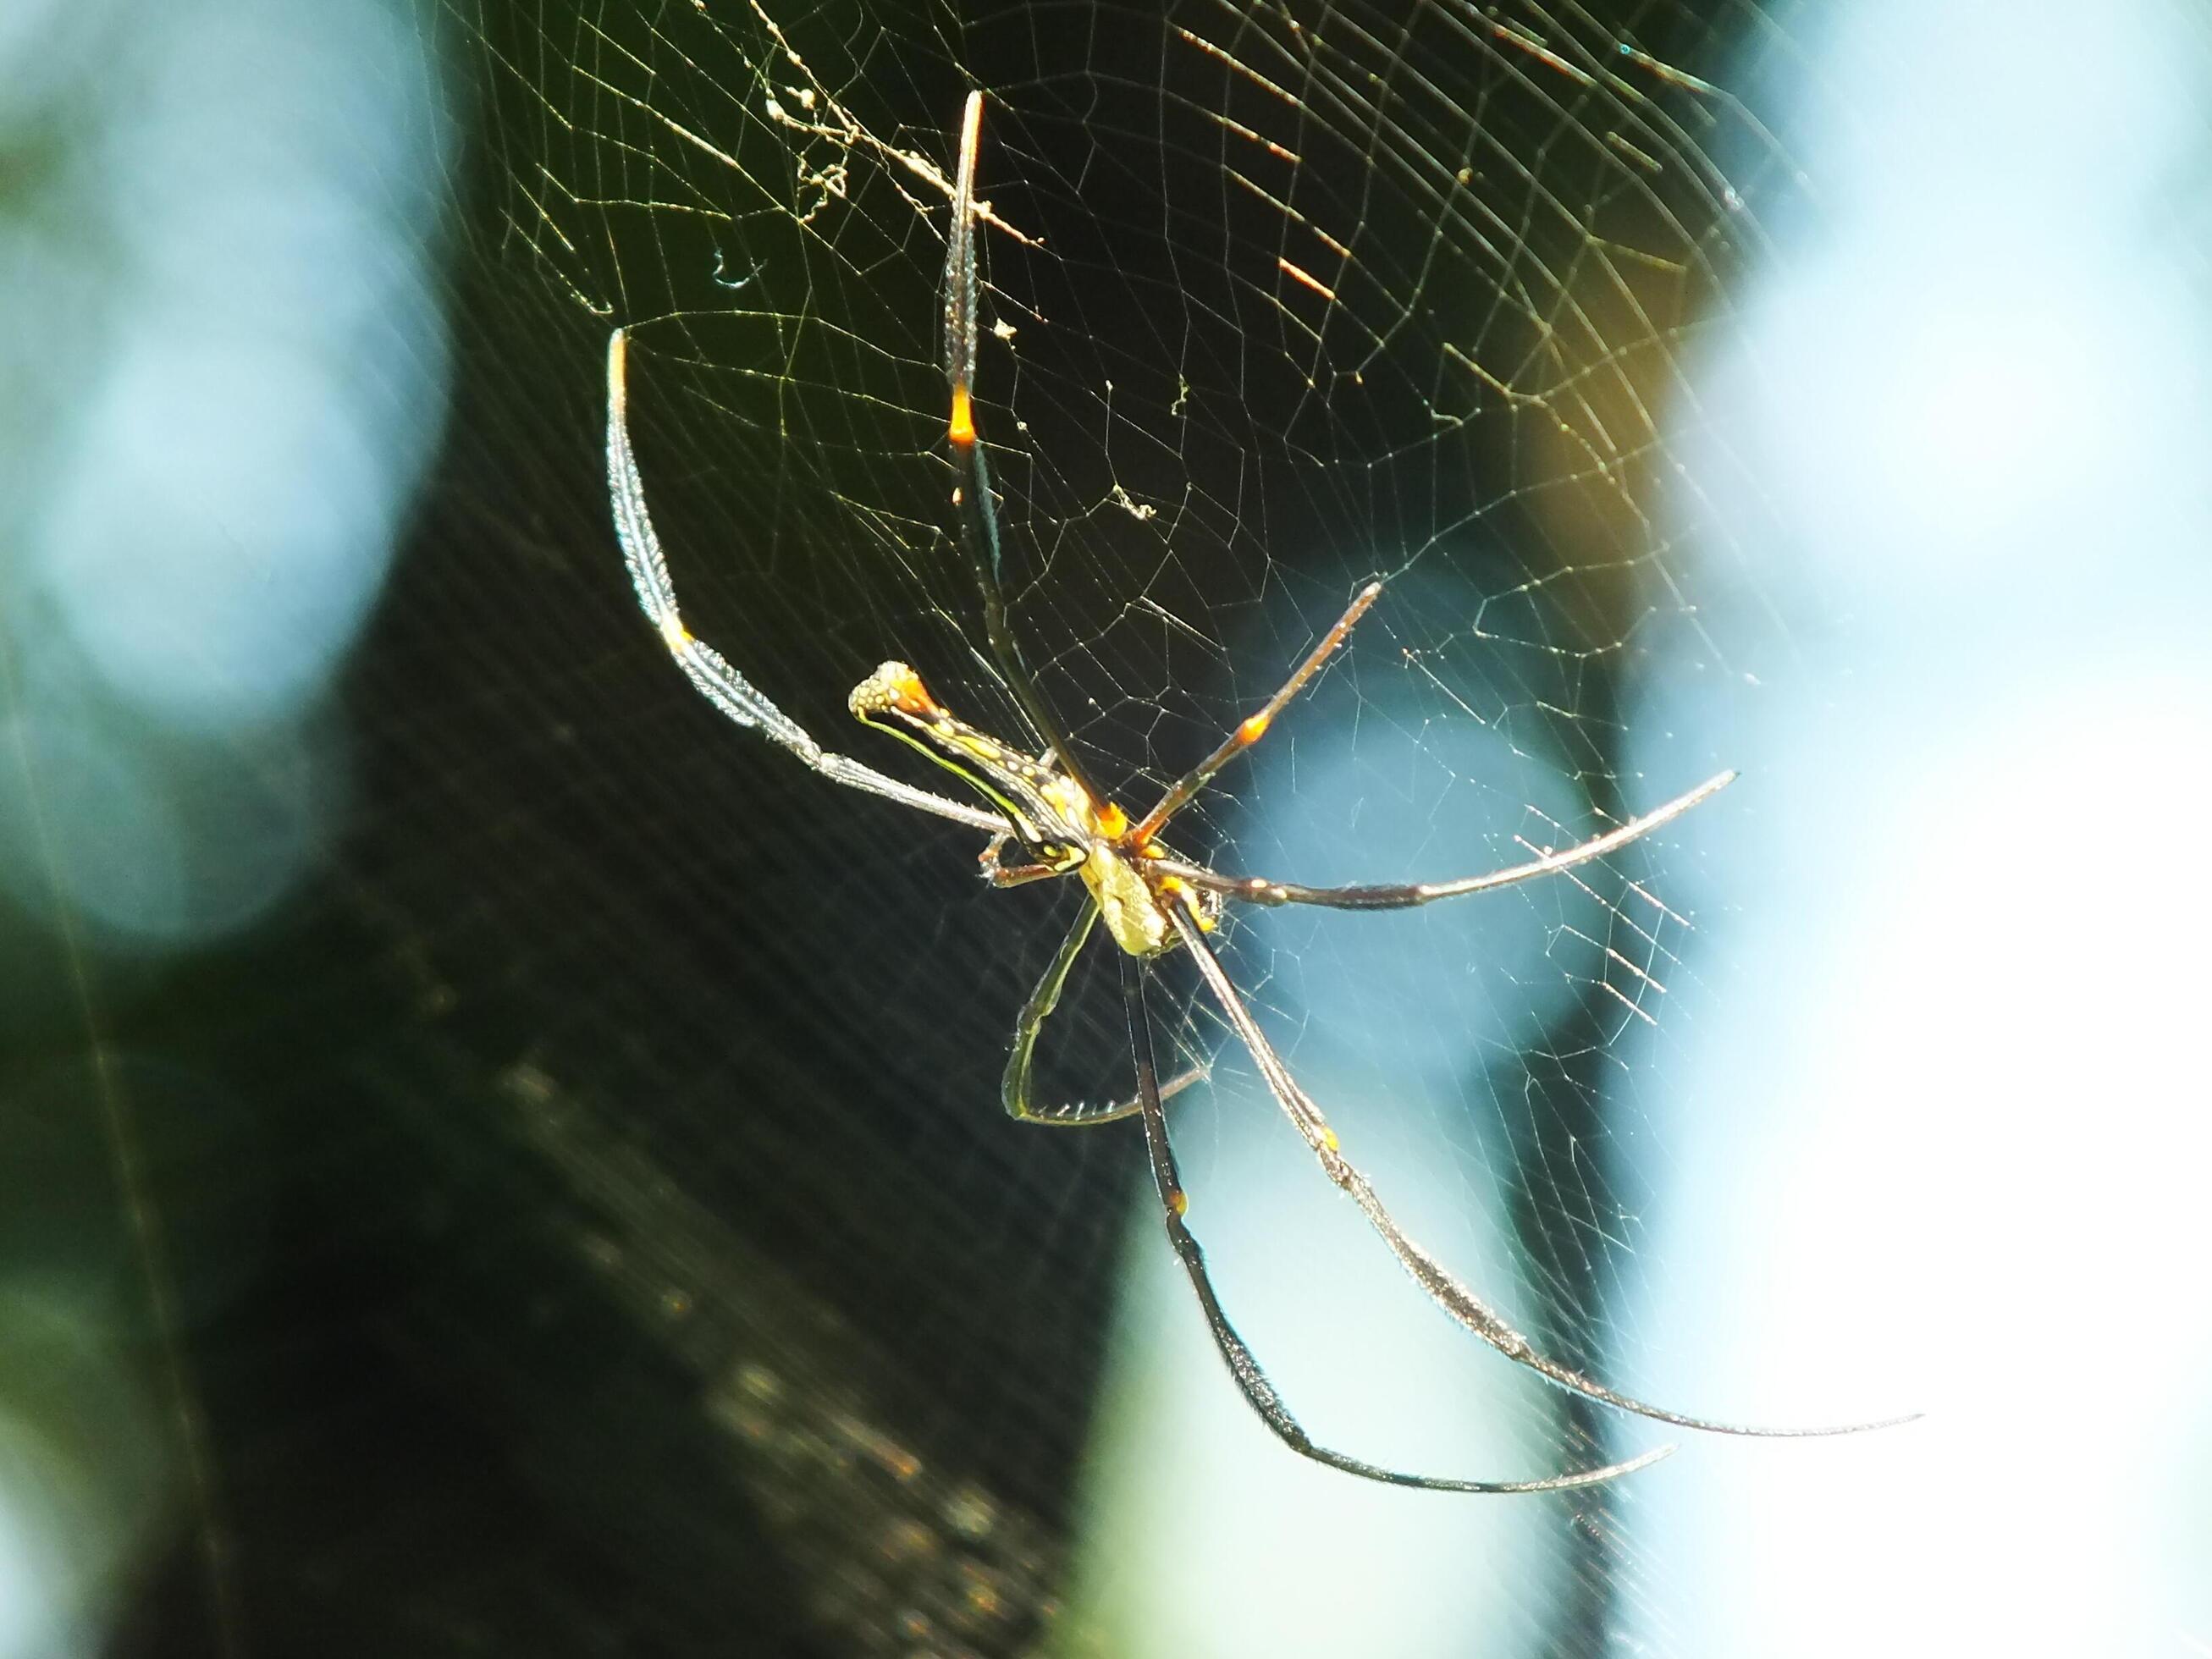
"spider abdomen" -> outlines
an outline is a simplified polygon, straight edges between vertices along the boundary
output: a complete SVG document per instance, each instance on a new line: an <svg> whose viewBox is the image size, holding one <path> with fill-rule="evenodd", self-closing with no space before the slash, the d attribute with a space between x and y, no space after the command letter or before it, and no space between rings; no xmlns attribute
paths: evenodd
<svg viewBox="0 0 2212 1659"><path fill-rule="evenodd" d="M1161 903L1131 863L1108 842L1093 843L1079 872L1115 944L1128 954L1143 959L1159 956L1173 947L1177 940Z"/></svg>

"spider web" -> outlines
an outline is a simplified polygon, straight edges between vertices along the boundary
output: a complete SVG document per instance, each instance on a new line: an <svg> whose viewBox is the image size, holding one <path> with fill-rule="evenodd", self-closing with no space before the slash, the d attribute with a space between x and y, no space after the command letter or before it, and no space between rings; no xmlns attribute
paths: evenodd
<svg viewBox="0 0 2212 1659"><path fill-rule="evenodd" d="M2064 515L1997 462L2065 452L2168 501L2200 467L2092 450L2036 425L2141 410L2201 431L2201 401L2135 361L2111 271L2086 277L2063 349L2033 309L1887 354L1918 288L2013 293L1917 222L1873 298L1837 279L1792 308L1771 279L1866 209L1839 174L1901 59L1944 105L1985 46L1901 14L1852 34L1784 4L997 6L620 0L333 9L343 27L258 3L83 9L27 54L0 176L23 313L1 696L20 787L2 806L13 1115L1 1164L33 1271L10 1277L0 1338L34 1361L0 1390L0 1445L76 1505L52 1547L0 1480L0 1574L66 1586L60 1636L5 1623L0 1652L1863 1652L1880 1597L1831 1609L1832 1576L1894 1586L1955 1650L1993 1628L2027 1650L2110 1633L2088 1608L2202 1643L2212 1613L2148 1570L2085 1597L2074 1622L2002 1618L1895 1501L1929 1480L1888 1437L1822 1448L1688 1437L1676 1458L1614 1486L1552 1498L1431 1498L1306 1466L1254 1422L1175 1273L1133 1123L1076 1133L1005 1121L996 1102L1015 1015L1079 902L1072 882L1002 893L975 877L975 837L822 781L699 700L638 615L605 483L608 332L629 329L630 426L655 519L692 629L824 744L933 788L931 771L853 725L851 685L887 657L976 725L1029 744L947 500L942 293L953 124L984 90L979 410L1006 534L1012 621L1044 696L1125 805L1139 810L1259 704L1366 581L1387 584L1322 676L1171 831L1176 851L1233 872L1316 883L1446 878L1518 863L1645 812L1727 767L1749 775L1613 858L1462 902L1395 915L1233 910L1217 938L1231 978L1406 1227L1552 1356L1663 1405L1774 1425L1967 1402L1975 1375L2079 1263L2023 1249L2022 1297L1966 1321L1923 1258L2008 1239L1957 1032L2006 1013L1891 958L1839 912L1911 914L1911 952L1988 938L2018 963L2094 954L2046 918L1964 909L1887 848L1985 808L1921 757L1881 794L1882 769L1923 756L1910 659L1961 660L1984 630L2041 673L2073 648L2040 608L2063 593L2150 661L2201 658L2186 637L2128 633L2056 558L2029 581L1929 549L2026 544L2037 514L2200 546L2203 519ZM1228 1311L1322 1442L1403 1469L1521 1479L1632 1455L1664 1437L1547 1389L1455 1328L1381 1253L1203 1001L1185 962L1152 977L1162 1050L1212 1073L1168 1108L1193 1208ZM282 347L353 390L354 425L310 427L272 395L138 467L58 467L132 431L102 320L189 331L182 378L283 391ZM2061 109L2132 135L2100 183L2154 178L2157 209L2195 232L2158 313L2202 313L2202 147L2160 149L2149 26L2077 42L2081 85L2025 88L1990 132ZM2142 716L2141 750L2192 753L2203 684L2116 678L2019 738L1996 694L1966 698L1959 727L2003 754ZM1127 1090L1116 962L1094 941L1042 1045L1043 1091L1097 1101ZM2185 1486L2175 1421L2211 1336L2192 1290L2129 1268L2135 1317L2177 1358L2130 1414ZM330 553L299 498L385 471L358 518L406 550L343 603L286 584ZM1885 520L1856 488L1942 463L1940 538ZM2005 1491L1991 1447L2045 1434L2008 1400L1943 1471L1956 1490ZM234 453L238 495L165 519L143 482ZM2000 175L2062 172L2057 141L2021 159L1977 127L1945 212ZM1881 441L1851 448L1848 488L1790 471L1836 409ZM2104 1534L2094 1517L2166 1513L2110 1480L2068 1518L2069 1571ZM2096 586L2202 615L2200 581L2145 564ZM2107 1010L2096 1034L2187 1029L2186 990ZM155 204L124 158L214 155ZM147 798L176 805L173 871L131 839ZM2069 240L2115 244L2141 203L2070 210ZM161 307L123 296L110 264L192 276ZM2185 1217L2187 1190L2129 1164L2107 1182ZM1825 328L1874 367L1802 375ZM292 243L324 245L313 282L268 274ZM2028 339L2063 391L2007 376ZM2027 890L2036 872L1996 862L1990 886Z"/></svg>
<svg viewBox="0 0 2212 1659"><path fill-rule="evenodd" d="M498 268L527 271L580 350L615 322L631 330L633 434L691 625L824 741L844 747L843 691L880 656L914 661L951 707L999 733L1024 729L988 658L948 510L940 331L950 125L967 85L984 86L987 308L979 394L1008 532L1015 624L1049 699L1110 789L1139 805L1267 695L1366 576L1389 585L1340 663L1177 830L1219 867L1329 881L1470 873L1594 835L1722 769L1711 747L1633 736L1634 710L1655 673L1725 680L1747 667L1705 628L1656 500L1677 458L1657 423L1760 232L1747 198L1792 185L1757 121L1697 71L1770 42L1683 15L1257 11L1097 12L1072 33L1014 12L969 17L611 7L471 24L487 68ZM575 720L580 747L626 757L568 783L561 819L575 845L623 848L619 929L591 947L628 981L534 1063L562 1090L626 1120L915 1375L945 1379L928 1401L883 1401L905 1437L970 1447L992 1491L1061 1517L1123 1253L1155 1246L1131 1135L1012 1133L993 1103L1008 1028L1074 902L1066 892L984 893L962 836L830 791L699 707L623 608L591 471L557 485L581 525L575 613L606 626ZM1374 1158L1448 1255L1527 1277L1494 1287L1574 1363L1613 1370L1621 1275L1635 1279L1645 1188L1616 1139L1695 979L1690 831L1455 915L1237 917L1224 940L1231 971L1362 1157ZM1170 962L1162 1013L1187 1054L1218 1053L1218 1087L1177 1103L1176 1127L1234 1316L1268 1283L1316 1281L1310 1322L1344 1316L1326 1189ZM1555 1399L1512 1385L1476 1397L1503 1426L1449 1455L1517 1474L1641 1449ZM1052 1090L1095 1100L1128 1077L1109 952L1097 951L1046 1044ZM1421 1468L1438 1457L1387 1392L1316 1430ZM1237 1218L1285 1187L1321 1195L1296 1223ZM592 388L576 384L545 453L574 455ZM1216 1362L1198 1353L1176 1387L1216 1388ZM1294 1409L1316 1384L1276 1358ZM1484 1360L1443 1360L1463 1389Z"/></svg>

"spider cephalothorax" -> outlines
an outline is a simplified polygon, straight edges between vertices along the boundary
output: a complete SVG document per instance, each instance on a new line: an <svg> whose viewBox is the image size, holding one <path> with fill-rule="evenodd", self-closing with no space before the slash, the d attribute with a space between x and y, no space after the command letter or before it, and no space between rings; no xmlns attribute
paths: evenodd
<svg viewBox="0 0 2212 1659"><path fill-rule="evenodd" d="M1157 836L1143 836L1117 804L1095 801L1080 784L1048 758L1034 760L954 716L932 696L914 669L896 661L885 663L853 690L848 706L861 722L899 738L958 775L1006 817L1008 832L993 839L981 855L985 876L998 886L1011 886L1054 875L1079 873L1115 943L1132 955L1148 958L1174 949L1177 942L1163 906L1175 904L1202 931L1212 931L1223 909L1223 896L1157 867L1175 856ZM1001 855L1008 840L1019 848L1024 861L1008 865Z"/></svg>

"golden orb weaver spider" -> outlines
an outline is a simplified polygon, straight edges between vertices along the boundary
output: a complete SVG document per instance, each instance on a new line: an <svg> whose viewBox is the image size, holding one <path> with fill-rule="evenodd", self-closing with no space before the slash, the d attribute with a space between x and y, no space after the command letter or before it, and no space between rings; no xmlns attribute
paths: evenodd
<svg viewBox="0 0 2212 1659"><path fill-rule="evenodd" d="M957 477L952 498L963 547L981 588L987 636L997 665L1046 749L1036 760L957 719L933 699L911 666L887 661L853 690L850 712L955 774L989 805L981 808L914 787L821 746L683 623L626 428L626 334L617 329L609 339L607 457L613 516L640 605L696 689L733 722L757 729L825 778L989 834L981 860L986 878L1000 888L1074 873L1089 890L1087 903L1020 1013L1001 1087L1003 1107L1017 1121L1074 1127L1139 1116L1168 1235L1244 1401L1282 1441L1305 1458L1372 1480L1428 1490L1495 1493L1561 1490L1607 1482L1668 1455L1671 1444L1620 1462L1532 1480L1494 1481L1426 1476L1388 1469L1316 1443L1297 1421L1222 1309L1198 1243L1184 1222L1188 1206L1169 1139L1163 1102L1200 1073L1159 1082L1143 994L1148 963L1178 947L1186 951L1279 1107L1337 1185L1428 1297L1474 1335L1559 1386L1613 1408L1686 1428L1732 1435L1803 1437L1860 1432L1909 1418L1814 1429L1758 1428L1696 1418L1627 1397L1549 1358L1400 1228L1253 1017L1206 939L1229 902L1391 910L1482 892L1601 859L1687 811L1734 780L1725 771L1652 811L1577 846L1485 875L1437 883L1316 888L1260 878L1233 878L1176 857L1158 838L1171 819L1224 768L1254 744L1342 642L1382 590L1369 583L1273 696L1134 821L1091 781L1066 732L1039 691L1010 629L1001 582L999 526L972 397L977 336L975 177L983 100L971 92L963 111L945 276L949 440ZM1137 1093L1122 1103L1039 1109L1029 1098L1036 1043L1080 951L1102 916L1118 950ZM1001 861L1011 842L1024 861Z"/></svg>

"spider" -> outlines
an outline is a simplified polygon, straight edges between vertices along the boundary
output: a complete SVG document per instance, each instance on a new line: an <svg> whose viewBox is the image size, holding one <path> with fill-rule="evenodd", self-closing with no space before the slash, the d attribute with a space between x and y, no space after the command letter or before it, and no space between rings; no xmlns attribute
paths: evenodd
<svg viewBox="0 0 2212 1659"><path fill-rule="evenodd" d="M1168 1134L1164 1102L1204 1072L1159 1080L1145 998L1148 968L1172 951L1185 951L1280 1108L1321 1164L1430 1299L1478 1338L1560 1387L1617 1409L1682 1427L1729 1435L1808 1436L1856 1432L1907 1419L1814 1429L1758 1428L1700 1419L1625 1396L1547 1356L1399 1227L1248 1008L1208 940L1228 904L1304 904L1358 910L1398 909L1486 891L1600 860L1686 812L1734 781L1728 771L1603 835L1509 868L1444 882L1316 888L1267 878L1229 876L1179 856L1160 838L1170 822L1221 770L1258 741L1382 594L1381 582L1369 582L1272 697L1134 819L1096 786L1062 724L1041 694L1011 629L1001 581L1000 532L973 397L978 311L975 181L983 99L971 92L963 114L945 276L945 347L951 394L948 439L957 477L952 499L963 550L981 588L985 629L995 663L1045 747L1035 758L965 723L934 700L912 666L886 661L851 691L849 711L956 775L987 804L980 806L927 792L828 750L684 623L627 430L626 333L609 338L607 456L613 517L640 604L694 687L732 721L756 729L823 777L988 835L980 859L984 878L1002 889L1073 873L1089 891L1087 902L1018 1018L1000 1091L1006 1113L1022 1123L1085 1127L1139 1116L1169 1238L1188 1275L1215 1343L1246 1403L1284 1443L1306 1459L1371 1480L1427 1490L1492 1493L1541 1492L1599 1485L1650 1465L1674 1449L1668 1444L1623 1462L1524 1480L1481 1480L1397 1472L1317 1443L1297 1420L1224 1310L1186 1217L1188 1206ZM1120 1103L1040 1108L1030 1099L1034 1050L1078 957L1101 919L1116 947L1136 1091Z"/></svg>

